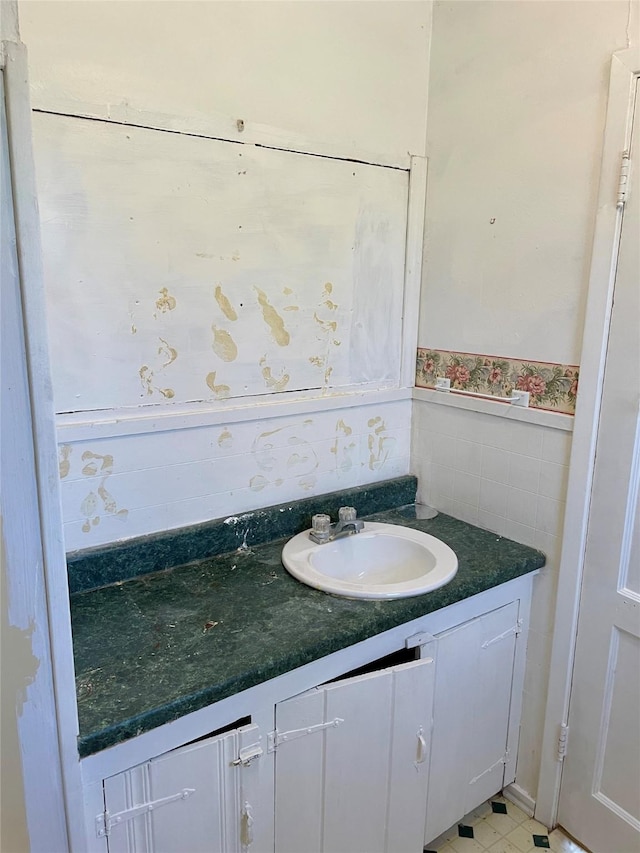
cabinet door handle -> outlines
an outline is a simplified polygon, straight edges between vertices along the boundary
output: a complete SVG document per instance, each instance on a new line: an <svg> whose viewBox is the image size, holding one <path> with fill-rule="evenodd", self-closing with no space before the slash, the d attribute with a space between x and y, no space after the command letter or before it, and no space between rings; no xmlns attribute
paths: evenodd
<svg viewBox="0 0 640 853"><path fill-rule="evenodd" d="M416 764L420 764L425 762L428 753L427 742L423 732L423 728L421 727L417 731L418 745L418 754Z"/></svg>
<svg viewBox="0 0 640 853"><path fill-rule="evenodd" d="M249 802L245 801L242 813L241 836L241 842L243 849L248 848L253 842L253 826L254 822L252 808Z"/></svg>

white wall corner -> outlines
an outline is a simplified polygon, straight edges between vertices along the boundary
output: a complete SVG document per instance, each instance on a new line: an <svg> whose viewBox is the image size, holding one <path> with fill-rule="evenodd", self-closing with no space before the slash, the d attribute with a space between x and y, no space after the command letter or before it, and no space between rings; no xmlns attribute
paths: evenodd
<svg viewBox="0 0 640 853"><path fill-rule="evenodd" d="M640 48L640 4L639 0L628 0L629 6L627 28L627 44L628 48ZM635 68L639 67L635 63Z"/></svg>
<svg viewBox="0 0 640 853"><path fill-rule="evenodd" d="M18 11L18 4L17 0L0 0L0 41L20 42ZM4 67L5 61L5 53L4 46L0 44L0 67Z"/></svg>
<svg viewBox="0 0 640 853"><path fill-rule="evenodd" d="M400 376L400 386L412 388L415 384L416 366L416 355L418 343L418 328L422 273L422 266L426 201L428 160L425 156L410 155L411 166L409 176L409 188L405 261L402 342L402 352Z"/></svg>

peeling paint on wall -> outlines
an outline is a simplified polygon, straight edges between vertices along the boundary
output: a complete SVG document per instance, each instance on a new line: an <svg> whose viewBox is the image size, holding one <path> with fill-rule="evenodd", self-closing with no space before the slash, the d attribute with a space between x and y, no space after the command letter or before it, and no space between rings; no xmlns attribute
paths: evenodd
<svg viewBox="0 0 640 853"><path fill-rule="evenodd" d="M370 432L367 439L369 452L369 467L372 471L381 469L384 465L389 455L390 450L395 442L395 438L384 434L387 432L385 423L382 418L378 416L368 420L368 425Z"/></svg>
<svg viewBox="0 0 640 853"><path fill-rule="evenodd" d="M284 390L289 382L290 378L289 374L283 372L279 379L273 377L271 369L266 362L266 356L263 356L260 361L260 365L265 383L268 388L276 392Z"/></svg>
<svg viewBox="0 0 640 853"><path fill-rule="evenodd" d="M82 526L82 532L88 533L101 522L100 511L117 518L121 521L126 521L128 514L128 509L119 508L116 500L106 487L106 482L112 474L114 462L112 454L98 454L88 450L82 453L82 460L85 464L82 469L82 475L86 477L100 477L100 481L94 490L89 491L80 504L80 511L85 519Z"/></svg>
<svg viewBox="0 0 640 853"><path fill-rule="evenodd" d="M323 288L318 305L312 316L317 328L316 340L320 341L324 348L324 353L309 357L309 363L323 370L323 383L325 388L329 385L333 367L330 363L332 348L340 346L342 342L337 338L338 323L333 314L338 308L338 304L329 298L333 292L333 284L327 281ZM319 316L319 311L325 314L325 316Z"/></svg>
<svg viewBox="0 0 640 853"><path fill-rule="evenodd" d="M213 338L213 342L212 347L217 356L226 362L232 362L237 358L238 352L237 346L235 342L228 331L212 324Z"/></svg>
<svg viewBox="0 0 640 853"><path fill-rule="evenodd" d="M161 345L158 349L158 354L163 356L167 359L162 366L166 367L174 362L178 356L177 350L173 347L172 348L164 338L160 338Z"/></svg>
<svg viewBox="0 0 640 853"><path fill-rule="evenodd" d="M216 382L216 371L209 372L205 378L207 386L213 392L217 399L224 399L230 397L230 386L225 384Z"/></svg>
<svg viewBox="0 0 640 853"><path fill-rule="evenodd" d="M220 447L226 448L232 446L232 433L227 429L225 429L219 434L217 442Z"/></svg>
<svg viewBox="0 0 640 853"><path fill-rule="evenodd" d="M34 116L34 132L42 205L56 215L43 217L43 251L46 263L56 407L59 413L203 402L226 397L243 397L374 383L381 375L387 383L398 377L408 179L406 172L371 165L359 167L355 178L352 165L334 159L249 147L240 152L225 142L40 112ZM361 304L384 316L384 336L370 334L369 314L356 309ZM391 222L382 247L377 221ZM363 210L367 210L371 229L358 229ZM68 347L68 330L73 323L78 346ZM72 203L73 192L82 197L82 207ZM207 385L206 376L217 369L217 378ZM275 354L287 350L286 363ZM363 267L359 257L374 259ZM367 346L378 356L373 364Z"/></svg>
<svg viewBox="0 0 640 853"><path fill-rule="evenodd" d="M252 477L249 482L249 486L251 490L256 492L260 491L266 487L270 483L265 476L261 474L257 474Z"/></svg>
<svg viewBox="0 0 640 853"><path fill-rule="evenodd" d="M215 289L215 299L221 309L229 321L237 321L238 316L229 299L222 291L222 288L219 284Z"/></svg>
<svg viewBox="0 0 640 853"><path fill-rule="evenodd" d="M346 424L343 419L339 419L336 424L335 431L335 440L329 451L335 455L336 470L337 469L347 472L354 466L355 462L353 455L357 447L357 442L351 437L353 432L352 428Z"/></svg>
<svg viewBox="0 0 640 853"><path fill-rule="evenodd" d="M170 399L174 397L176 392L171 388L161 388L154 384L154 372L149 366L145 364L138 371L142 386L147 396L152 395L156 391L160 393L166 399Z"/></svg>
<svg viewBox="0 0 640 853"><path fill-rule="evenodd" d="M169 293L168 288L164 287L159 291L160 295L155 303L157 310L162 313L174 310L176 308L177 302L175 298ZM153 317L157 317L155 313Z"/></svg>
<svg viewBox="0 0 640 853"><path fill-rule="evenodd" d="M2 745L2 763L3 783L0 787L0 812L2 819L0 830L0 850L30 850L23 790L23 770L18 719L22 716L29 686L34 683L40 667L40 661L33 653L33 636L36 629L36 622L31 617L26 628L20 628L11 623L8 583L8 575L11 570L19 572L19 567L9 565L3 530L2 517L0 517L0 670L2 677L2 688L0 692L0 741Z"/></svg>
<svg viewBox="0 0 640 853"><path fill-rule="evenodd" d="M59 446L59 471L60 479L63 479L68 476L70 469L70 458L72 451L72 447L67 444Z"/></svg>
<svg viewBox="0 0 640 853"><path fill-rule="evenodd" d="M253 287L258 297L258 301L262 309L263 320L269 328L275 342L281 347L288 346L290 342L290 337L289 333L286 329L283 320L275 309L270 303L265 293L259 287Z"/></svg>
<svg viewBox="0 0 640 853"><path fill-rule="evenodd" d="M295 424L263 432L257 436L252 445L252 456L260 472L251 478L249 483L251 490L258 491L269 485L281 485L283 481L280 475L283 471L288 471L292 477L297 478L298 485L305 490L312 488L316 482L315 470L320 466L317 454L313 446L300 432L313 425L313 419L305 419L302 424Z"/></svg>
<svg viewBox="0 0 640 853"><path fill-rule="evenodd" d="M113 464L113 456L109 454L102 455L96 454L90 451L85 451L82 455L82 461L86 462L82 469L82 474L86 476L95 476L98 472L97 462L101 460L100 470L107 472L106 476L112 472Z"/></svg>

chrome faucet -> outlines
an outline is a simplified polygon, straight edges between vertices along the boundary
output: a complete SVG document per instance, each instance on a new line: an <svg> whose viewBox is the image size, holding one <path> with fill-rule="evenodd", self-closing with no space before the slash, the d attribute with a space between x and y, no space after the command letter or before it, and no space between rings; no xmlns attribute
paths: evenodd
<svg viewBox="0 0 640 853"><path fill-rule="evenodd" d="M364 522L356 517L357 513L356 508L346 506L340 508L338 512L338 521L332 525L330 516L325 514L317 514L312 517L312 528L309 534L310 539L318 544L323 544L342 537L359 533L364 528Z"/></svg>

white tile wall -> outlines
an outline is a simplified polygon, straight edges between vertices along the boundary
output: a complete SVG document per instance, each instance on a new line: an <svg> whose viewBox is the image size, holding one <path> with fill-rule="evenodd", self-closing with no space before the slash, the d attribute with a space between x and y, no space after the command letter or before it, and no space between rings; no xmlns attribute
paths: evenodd
<svg viewBox="0 0 640 853"><path fill-rule="evenodd" d="M541 550L547 555L547 565L535 579L528 649L520 748L518 760L517 783L534 798L537 787L558 571L571 439L571 433L564 429L512 420L507 415L508 409L501 407L495 416L435 402L413 400L411 471L419 477L419 500L441 511Z"/></svg>

